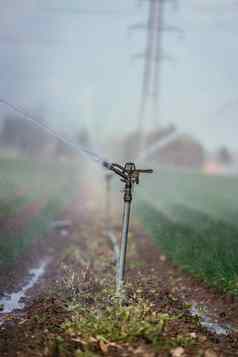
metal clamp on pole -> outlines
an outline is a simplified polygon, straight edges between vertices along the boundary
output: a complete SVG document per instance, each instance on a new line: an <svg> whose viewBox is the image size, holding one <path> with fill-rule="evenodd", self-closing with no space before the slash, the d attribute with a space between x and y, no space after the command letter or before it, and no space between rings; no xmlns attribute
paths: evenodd
<svg viewBox="0 0 238 357"><path fill-rule="evenodd" d="M153 173L152 169L145 170L141 169L137 169L134 163L127 162L124 167L118 164L113 163L110 168L113 171L121 177L121 181L125 184L124 191L124 198L123 221L121 241L119 266L117 276L117 295L122 298L123 294L123 290L125 278L126 255L127 251L128 237L129 225L131 208L131 204L133 196L133 192L134 184L139 184L140 174L143 173Z"/></svg>

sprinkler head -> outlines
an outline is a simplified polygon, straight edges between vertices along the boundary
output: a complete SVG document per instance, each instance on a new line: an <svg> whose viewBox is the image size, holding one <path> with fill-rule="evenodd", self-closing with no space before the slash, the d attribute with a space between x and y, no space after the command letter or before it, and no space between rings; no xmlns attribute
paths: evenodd
<svg viewBox="0 0 238 357"><path fill-rule="evenodd" d="M139 184L139 177L141 173L153 173L153 170L151 169L137 169L135 163L129 162L127 162L124 166L124 167L120 165L115 163L111 164L111 170L117 174L121 177L123 182L127 183L134 184L134 183Z"/></svg>
<svg viewBox="0 0 238 357"><path fill-rule="evenodd" d="M112 168L112 164L110 162L104 161L103 160L102 165L103 167L109 170L113 169Z"/></svg>

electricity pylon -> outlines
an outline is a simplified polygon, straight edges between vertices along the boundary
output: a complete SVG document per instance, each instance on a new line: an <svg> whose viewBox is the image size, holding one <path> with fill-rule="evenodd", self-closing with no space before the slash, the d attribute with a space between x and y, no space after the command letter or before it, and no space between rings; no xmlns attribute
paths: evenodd
<svg viewBox="0 0 238 357"><path fill-rule="evenodd" d="M154 1L155 5L155 38L154 68L152 93L153 107L152 114L155 125L158 125L158 121L159 91L160 69L160 65L161 51L162 47L161 42L162 37L160 36L163 25L162 20L163 22L163 12L162 14L163 9L162 7L163 5L160 0L156 0L158 1Z"/></svg>
<svg viewBox="0 0 238 357"><path fill-rule="evenodd" d="M155 9L156 1L150 0L149 7L149 13L147 25L147 31L146 48L144 56L145 57L142 84L142 89L139 109L138 118L138 131L140 135L143 130L144 122L147 106L148 99L150 95L150 89L152 74L153 53L154 46L155 26Z"/></svg>
<svg viewBox="0 0 238 357"><path fill-rule="evenodd" d="M145 123L148 109L150 108L154 124L158 127L160 123L158 119L159 113L159 93L160 71L160 60L166 60L173 61L173 57L163 54L161 42L161 31L177 32L181 32L181 30L175 26L164 26L164 3L168 0L149 0L149 12L147 24L146 26L142 24L137 24L131 27L131 29L142 29L146 28L147 32L146 41L146 49L144 54L135 55L138 57L144 57L144 64L142 86L138 117L138 135L139 151L142 151L144 146L144 137L143 133L146 126ZM148 105L152 104L152 107ZM152 103L150 101L152 98Z"/></svg>

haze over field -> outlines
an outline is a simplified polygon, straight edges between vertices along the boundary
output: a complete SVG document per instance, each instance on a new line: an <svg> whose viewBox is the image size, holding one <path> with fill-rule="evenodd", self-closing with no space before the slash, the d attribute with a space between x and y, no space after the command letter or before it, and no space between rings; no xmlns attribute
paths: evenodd
<svg viewBox="0 0 238 357"><path fill-rule="evenodd" d="M53 124L69 132L74 128L79 128L82 124L90 129L94 135L94 141L101 141L104 134L111 134L119 129L123 133L136 127L141 86L143 60L134 61L131 56L144 50L145 42L145 31L129 32L128 27L136 23L146 22L148 10L146 1L140 7L135 0L108 1L104 0L99 3L94 0L68 1L23 1L11 0L1 5L0 22L0 48L1 52L0 65L1 71L0 96L25 107L29 110L42 110ZM166 24L180 27L184 33L182 37L172 33L163 33L163 50L175 59L175 64L162 62L160 109L159 124L164 125L172 122L185 132L192 133L208 147L212 149L217 146L228 145L236 151L237 147L236 140L238 99L237 95L238 83L237 63L238 59L238 44L236 40L238 31L237 16L238 9L236 1L227 0L193 1L180 0L176 10L169 1L166 5L165 18ZM4 115L9 110L0 106L0 114ZM149 128L153 122L149 116L145 125Z"/></svg>
<svg viewBox="0 0 238 357"><path fill-rule="evenodd" d="M0 356L50 356L123 356L219 357L237 355L238 347L238 184L238 121L238 41L238 0L6 0L0 8Z"/></svg>

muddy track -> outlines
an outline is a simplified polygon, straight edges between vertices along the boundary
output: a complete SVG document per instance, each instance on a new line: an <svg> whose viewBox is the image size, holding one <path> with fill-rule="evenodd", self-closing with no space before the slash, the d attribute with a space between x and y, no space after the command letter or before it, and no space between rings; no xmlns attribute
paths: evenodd
<svg viewBox="0 0 238 357"><path fill-rule="evenodd" d="M14 264L10 263L9 264L5 263L1 265L0 276L0 297L3 292L10 290L18 284L21 280L22 276L24 276L29 268L36 262L42 250L42 242L33 242L31 246L21 257L17 258ZM45 201L41 200L42 201L37 200L30 203L21 208L17 215L6 220L2 223L1 228L1 233L3 237L9 232L11 232L15 235L15 239L17 239L18 234L24 230L24 228L33 218L38 216L45 205Z"/></svg>

